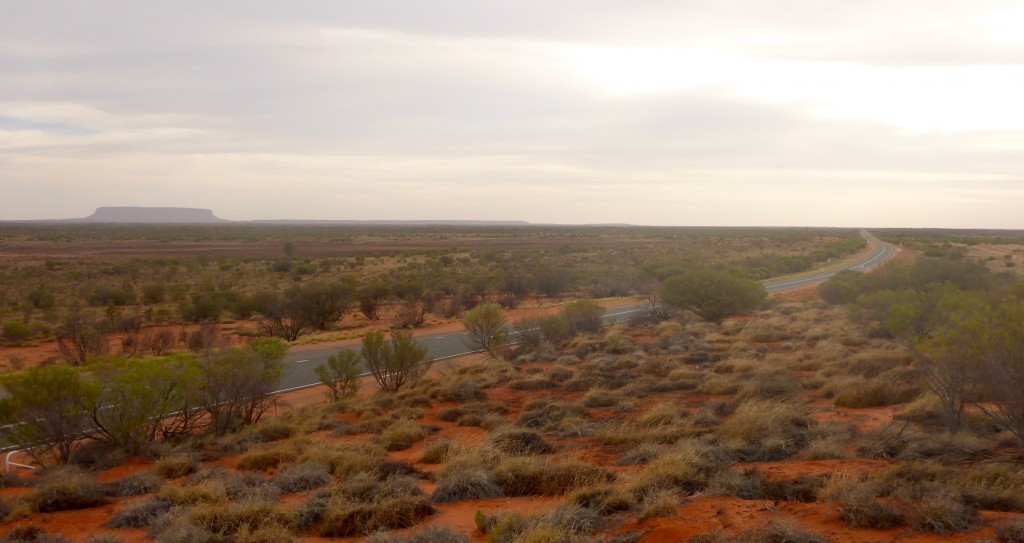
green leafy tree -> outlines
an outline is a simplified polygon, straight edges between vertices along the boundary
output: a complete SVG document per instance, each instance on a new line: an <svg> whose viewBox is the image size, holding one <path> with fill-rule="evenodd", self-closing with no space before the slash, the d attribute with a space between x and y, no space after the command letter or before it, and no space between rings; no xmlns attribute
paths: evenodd
<svg viewBox="0 0 1024 543"><path fill-rule="evenodd" d="M359 310L368 320L380 320L380 307L383 301L387 299L391 294L391 289L387 284L377 281L365 286L359 293Z"/></svg>
<svg viewBox="0 0 1024 543"><path fill-rule="evenodd" d="M327 387L332 401L344 400L358 391L361 372L358 353L347 349L343 349L336 354L328 358L327 363L319 365L314 370L323 384Z"/></svg>
<svg viewBox="0 0 1024 543"><path fill-rule="evenodd" d="M74 310L63 322L57 334L57 344L58 350L62 356L70 365L75 366L83 364L89 356L106 354L109 349L109 341L98 325L88 320L81 312Z"/></svg>
<svg viewBox="0 0 1024 543"><path fill-rule="evenodd" d="M818 291L819 296L827 302L831 304L835 304L839 305L852 303L860 294L862 273L846 270L844 270L831 277L828 281L819 286Z"/></svg>
<svg viewBox="0 0 1024 543"><path fill-rule="evenodd" d="M387 339L382 331L374 330L366 333L362 341L361 356L364 360L368 369L382 390L389 392L396 392L407 384L415 384L429 368L431 363L427 350L414 339L410 331L396 330L392 331L391 338Z"/></svg>
<svg viewBox="0 0 1024 543"><path fill-rule="evenodd" d="M243 347L235 347L206 355L200 360L204 410L209 414L211 427L216 434L223 434L259 421L263 414L274 405L275 397L271 394L279 385L284 369L283 359L287 348L282 341L275 339L258 339Z"/></svg>
<svg viewBox="0 0 1024 543"><path fill-rule="evenodd" d="M603 316L606 310L603 306L599 305L595 300L588 298L581 298L565 304L563 307L561 314L568 326L569 330L572 334L576 334L586 332L598 332L603 325Z"/></svg>
<svg viewBox="0 0 1024 543"><path fill-rule="evenodd" d="M187 432L195 427L199 418L194 411L201 399L200 369L193 355L178 355L167 357L131 358L113 358L92 363L88 367L89 373L85 384L91 389L83 406L95 428L94 437L132 454L140 454L159 437L166 439Z"/></svg>
<svg viewBox="0 0 1024 543"><path fill-rule="evenodd" d="M979 398L972 403L991 417L994 422L1024 442L1024 356L1024 302L1015 301L990 308L986 318L971 330L966 330L983 351L980 375L985 398Z"/></svg>
<svg viewBox="0 0 1024 543"><path fill-rule="evenodd" d="M26 323L21 321L8 321L3 324L2 331L2 336L4 340L14 345L18 345L32 337L32 331Z"/></svg>
<svg viewBox="0 0 1024 543"><path fill-rule="evenodd" d="M94 389L86 384L77 369L66 366L51 365L33 367L18 373L0 374L0 384L6 394L0 400L0 420L4 424L1 431L7 441L23 448L38 462L45 465L51 462L65 463L70 459L89 427L89 419L82 406L93 400Z"/></svg>
<svg viewBox="0 0 1024 543"><path fill-rule="evenodd" d="M762 285L752 280L736 277L727 273L706 268L697 268L668 278L663 282L660 293L663 301L669 305L690 311L707 321L719 322L726 317L751 311L760 306L766 298L766 293Z"/></svg>
<svg viewBox="0 0 1024 543"><path fill-rule="evenodd" d="M294 312L307 324L319 330L323 330L343 316L355 298L356 288L353 280L349 278L344 281L320 282L311 282L289 293L290 302L294 308Z"/></svg>
<svg viewBox="0 0 1024 543"><path fill-rule="evenodd" d="M507 326L507 319L500 305L490 302L476 307L466 312L462 320L464 326L469 335L468 346L473 349L486 351L490 355L496 357L500 354L501 349L506 345L508 339Z"/></svg>

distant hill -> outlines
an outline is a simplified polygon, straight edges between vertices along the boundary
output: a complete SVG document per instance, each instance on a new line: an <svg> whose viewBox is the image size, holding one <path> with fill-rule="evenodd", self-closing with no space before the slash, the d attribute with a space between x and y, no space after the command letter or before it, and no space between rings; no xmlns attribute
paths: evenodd
<svg viewBox="0 0 1024 543"><path fill-rule="evenodd" d="M225 223L230 222L215 216L211 209L164 207L100 207L90 216L78 219L70 219L65 222L100 223L145 223L168 224L194 224Z"/></svg>
<svg viewBox="0 0 1024 543"><path fill-rule="evenodd" d="M350 225L456 226L525 226L531 223L524 221L449 220L266 220L234 221L218 218L211 209L167 207L150 207L121 206L117 207L99 207L92 215L83 218L61 219L55 222L70 223L163 224L260 224L341 226ZM26 221L30 222L53 222L51 221Z"/></svg>

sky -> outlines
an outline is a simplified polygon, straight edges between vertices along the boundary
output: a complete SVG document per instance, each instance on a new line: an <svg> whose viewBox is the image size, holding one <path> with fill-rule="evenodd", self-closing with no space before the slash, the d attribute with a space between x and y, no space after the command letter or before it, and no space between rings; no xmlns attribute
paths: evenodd
<svg viewBox="0 0 1024 543"><path fill-rule="evenodd" d="M225 219L470 219L582 224L1024 228L1024 5L1020 1L792 0L786 2L738 0L388 1L188 1L162 2L7 0L0 2L0 220L82 217L103 205L206 207Z"/></svg>

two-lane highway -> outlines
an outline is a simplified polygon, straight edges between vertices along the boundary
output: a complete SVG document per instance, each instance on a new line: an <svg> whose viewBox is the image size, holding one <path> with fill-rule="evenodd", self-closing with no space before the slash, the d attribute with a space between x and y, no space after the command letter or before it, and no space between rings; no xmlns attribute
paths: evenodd
<svg viewBox="0 0 1024 543"><path fill-rule="evenodd" d="M891 245L879 240L865 231L862 233L872 250L859 258L825 270L764 281L765 290L770 293L778 293L819 284L841 271L847 270L866 271L883 263L894 255L897 249ZM286 371L282 381L282 391L294 390L318 385L319 381L313 368L323 363L342 348L348 348L358 352L359 346L358 341L353 344L291 353L286 358ZM417 336L417 340L428 349L429 356L437 361L447 359L475 352L469 346L468 333L462 332ZM611 309L604 315L605 324L627 321L638 314L650 310L649 304L642 303Z"/></svg>

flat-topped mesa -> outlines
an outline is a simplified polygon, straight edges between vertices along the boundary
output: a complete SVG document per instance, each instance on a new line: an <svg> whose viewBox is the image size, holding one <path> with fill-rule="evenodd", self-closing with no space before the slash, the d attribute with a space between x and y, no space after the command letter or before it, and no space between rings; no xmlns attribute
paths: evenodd
<svg viewBox="0 0 1024 543"><path fill-rule="evenodd" d="M75 221L77 222L100 223L148 223L165 224L170 223L183 224L214 223L229 222L214 215L212 209L165 207L143 207L126 206L122 207L100 207L90 216Z"/></svg>

